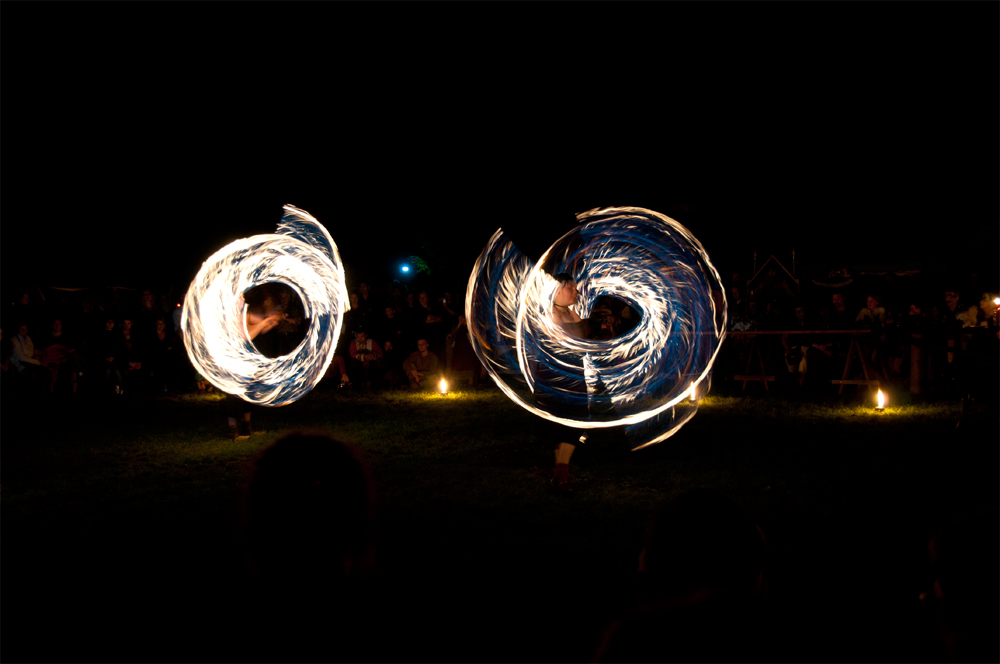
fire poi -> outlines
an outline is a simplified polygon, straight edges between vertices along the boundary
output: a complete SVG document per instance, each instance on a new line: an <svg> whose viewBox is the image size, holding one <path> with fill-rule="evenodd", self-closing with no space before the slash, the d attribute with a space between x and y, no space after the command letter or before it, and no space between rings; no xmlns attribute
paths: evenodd
<svg viewBox="0 0 1000 664"><path fill-rule="evenodd" d="M280 406L293 402L308 393L323 377L334 355L344 314L349 308L344 271L335 243L324 227L309 213L287 204L275 234L253 236L235 241L219 250L205 261L188 290L181 317L181 327L189 357L197 370L217 388L254 404ZM311 320L306 337L291 354L269 359L257 351L247 336L245 292L268 282L278 282L292 288L301 300L306 318Z"/></svg>
<svg viewBox="0 0 1000 664"><path fill-rule="evenodd" d="M635 450L668 439L696 414L698 404L688 398L693 394L706 394L712 365L720 349L726 325L725 287L702 245L682 224L660 213L638 207L600 208L576 215L579 225L562 236L533 264L499 228L490 239L473 268L467 289L466 314L472 346L494 381L509 398L538 417L583 430L623 426ZM570 274L580 289L575 313L585 320L599 297L609 295L627 302L639 315L639 322L629 332L611 339L593 340L569 334L552 319L553 302L559 283L553 274ZM593 409L598 394L611 408Z"/></svg>

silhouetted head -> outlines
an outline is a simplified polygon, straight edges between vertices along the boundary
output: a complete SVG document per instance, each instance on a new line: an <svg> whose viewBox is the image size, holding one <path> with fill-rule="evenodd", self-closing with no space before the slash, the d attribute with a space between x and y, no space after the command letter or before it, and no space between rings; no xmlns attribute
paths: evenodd
<svg viewBox="0 0 1000 664"><path fill-rule="evenodd" d="M339 585L351 578L362 578L372 571L374 536L373 488L367 469L358 450L322 432L299 431L286 435L264 450L256 460L248 496L248 538L251 557L261 579L294 591L298 583L303 591L329 584Z"/></svg>

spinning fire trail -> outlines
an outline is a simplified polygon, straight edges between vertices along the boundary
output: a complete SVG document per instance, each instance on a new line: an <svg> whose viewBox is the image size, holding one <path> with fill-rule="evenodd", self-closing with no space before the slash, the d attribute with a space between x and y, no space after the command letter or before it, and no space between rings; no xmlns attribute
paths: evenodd
<svg viewBox="0 0 1000 664"><path fill-rule="evenodd" d="M304 396L321 380L334 355L344 312L349 309L343 266L335 244L326 229L305 211L286 204L284 214L275 234L254 236L229 243L206 260L189 288L182 311L181 326L189 356L196 369L210 382L224 392L237 395L251 403L272 406L286 405ZM293 289L302 301L305 318L311 319L307 336L291 354L269 359L256 351L247 334L245 293L255 287L269 282L283 283Z"/></svg>
<svg viewBox="0 0 1000 664"><path fill-rule="evenodd" d="M685 227L667 216L640 207L600 208L577 215L578 226L561 237L534 264L498 229L475 264L467 289L466 312L472 346L496 383L512 400L538 416L573 428L588 429L622 426L636 450L667 439L694 415L698 407L688 397L706 393L712 365L719 351L726 326L725 288L701 244ZM613 296L627 302L639 315L639 323L624 335L607 340L590 340L568 334L552 317L553 300L559 284L551 274L570 273L580 288L575 312L585 320L600 296ZM610 404L609 415L595 415L595 393Z"/></svg>

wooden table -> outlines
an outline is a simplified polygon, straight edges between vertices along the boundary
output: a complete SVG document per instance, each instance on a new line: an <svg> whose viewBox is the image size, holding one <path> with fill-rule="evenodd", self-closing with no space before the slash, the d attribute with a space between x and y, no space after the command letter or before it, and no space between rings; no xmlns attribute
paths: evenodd
<svg viewBox="0 0 1000 664"><path fill-rule="evenodd" d="M792 335L851 335L852 337L843 374L840 380L831 380L830 383L840 385L838 394L842 393L845 384L864 385L878 389L880 385L876 372L869 365L860 348L858 337L872 335L871 330L859 330L819 330L755 331L731 331L726 333L727 336L748 337L751 341L744 375L733 375L734 380L743 380L742 389L745 391L748 381L760 381L764 383L765 390L769 391L767 383L775 381L777 376L767 375L757 339L759 336ZM861 363L864 379L848 379L854 356L857 356ZM754 357L755 353L759 364L760 373L751 373Z"/></svg>

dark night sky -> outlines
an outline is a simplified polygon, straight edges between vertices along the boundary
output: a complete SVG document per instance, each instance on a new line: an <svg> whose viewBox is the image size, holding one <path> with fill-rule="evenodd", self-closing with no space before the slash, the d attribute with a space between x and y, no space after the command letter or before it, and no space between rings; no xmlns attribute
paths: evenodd
<svg viewBox="0 0 1000 664"><path fill-rule="evenodd" d="M997 4L927 5L811 8L774 6L674 9L632 4L603 16L577 4L577 19L630 25L635 33L604 38L554 31L551 40L535 20L522 38L403 31L410 20L442 25L447 11L394 6L395 20L361 36L344 35L380 16L374 6L309 10L303 5L270 14L244 4L241 17L254 29L230 30L232 17L217 6L196 15L186 8L66 8L43 29L7 40L6 36L40 17L29 5L6 5L3 99L2 285L6 292L22 283L62 286L186 283L208 255L235 238L273 231L285 202L307 209L328 227L349 267L368 266L377 281L394 256L426 254L437 257L439 272L462 280L495 227L516 222L521 232L556 239L573 213L604 205L637 205L659 210L688 225L722 269L746 267L755 249L765 254L797 248L800 264L970 257L994 271L998 246L998 101ZM453 7L467 21L496 20L497 8ZM779 22L785 29L758 27L735 40L722 35L744 23L765 26ZM697 23L683 38L649 26ZM520 29L516 6L509 5L502 25ZM122 19L143 27L120 32L112 27ZM330 29L293 33L313 21ZM803 33L786 29L795 23L813 26Z"/></svg>

